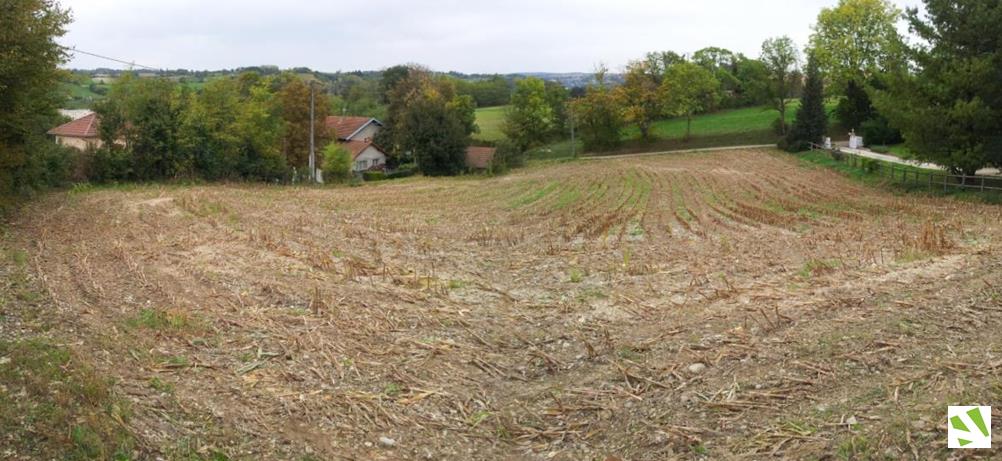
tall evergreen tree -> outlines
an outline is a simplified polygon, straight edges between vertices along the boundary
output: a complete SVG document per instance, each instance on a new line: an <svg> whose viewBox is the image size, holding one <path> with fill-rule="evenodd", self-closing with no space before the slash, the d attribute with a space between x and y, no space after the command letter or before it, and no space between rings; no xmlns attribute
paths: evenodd
<svg viewBox="0 0 1002 461"><path fill-rule="evenodd" d="M949 0L925 0L925 12L909 8L907 16L912 32L928 44L910 48L908 53L915 72L895 74L889 81L889 90L877 92L875 100L879 112L885 115L893 126L901 130L908 145L918 158L943 165L958 173L972 174L982 167L1002 165L1002 86L998 83L1002 70L1002 3L998 0L971 0L960 2Z"/></svg>
<svg viewBox="0 0 1002 461"><path fill-rule="evenodd" d="M808 60L806 81L801 100L801 105L796 114L796 119L786 139L787 148L795 152L808 149L810 143L820 144L827 130L828 119L824 103L824 83L815 54L811 53Z"/></svg>

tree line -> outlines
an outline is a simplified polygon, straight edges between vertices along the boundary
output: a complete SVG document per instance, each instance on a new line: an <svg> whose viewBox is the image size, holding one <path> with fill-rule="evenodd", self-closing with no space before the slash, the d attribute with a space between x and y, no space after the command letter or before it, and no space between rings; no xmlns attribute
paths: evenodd
<svg viewBox="0 0 1002 461"><path fill-rule="evenodd" d="M808 45L802 50L787 37L767 39L757 60L713 46L686 56L669 51L651 53L628 64L622 84L612 85L601 68L590 86L577 90L531 78L513 82L494 76L470 83L416 66L395 66L379 73L379 78L346 79L320 93L313 121L319 129L320 151L333 140L322 129L326 114L376 115L387 124L376 141L390 154L392 165L418 169L430 175L455 174L463 170L463 153L476 129L474 108L511 100L499 156L507 164L518 164L524 150L566 136L572 125L589 150L614 149L626 124L636 125L642 138L650 138L654 120L666 117L686 117L723 108L770 104L777 112L776 132L784 136L783 146L795 151L824 137L831 114L844 129L863 134L870 145L905 142L919 159L939 163L958 173L971 174L981 167L1002 165L1002 59L997 38L1002 36L1002 7L997 0L925 0L925 9L900 10L887 0L840 0L836 6L821 10ZM86 178L99 181L189 178L289 181L305 175L309 140L311 76L269 69L211 80L199 91L167 79L122 76L98 106L104 147L87 157ZM44 133L58 123L60 68L69 56L56 42L72 18L55 0L12 0L5 9L0 45L6 56L0 72L0 196L24 194L38 187L63 183L76 165L74 155L51 142ZM791 100L802 98L793 127L784 122ZM904 21L918 41L912 44L898 33L897 22ZM836 108L830 115L827 108L833 100Z"/></svg>

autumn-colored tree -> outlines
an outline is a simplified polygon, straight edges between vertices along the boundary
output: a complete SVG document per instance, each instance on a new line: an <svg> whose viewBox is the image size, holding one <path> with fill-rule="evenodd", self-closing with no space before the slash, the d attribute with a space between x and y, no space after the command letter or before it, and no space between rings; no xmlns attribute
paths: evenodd
<svg viewBox="0 0 1002 461"><path fill-rule="evenodd" d="M659 89L659 81L663 77L655 73L648 61L634 61L629 64L626 71L624 84L615 90L616 95L620 102L626 122L635 124L640 131L642 140L651 140L650 129L654 122L664 114L664 102Z"/></svg>
<svg viewBox="0 0 1002 461"><path fill-rule="evenodd" d="M316 146L321 146L320 140L326 138L324 121L330 112L329 98L325 96L320 86L314 82L307 82L293 74L284 74L280 79L281 85L277 95L277 102L279 106L282 119L284 120L283 153L289 166L302 170L308 167L310 140L310 125L311 85L314 85L315 96L314 125Z"/></svg>
<svg viewBox="0 0 1002 461"><path fill-rule="evenodd" d="M586 151L595 151L610 149L619 145L621 141L621 131L624 125L624 119L618 99L605 80L606 68L600 67L596 72L595 83L588 86L586 93L583 97L576 99L571 103L571 111Z"/></svg>

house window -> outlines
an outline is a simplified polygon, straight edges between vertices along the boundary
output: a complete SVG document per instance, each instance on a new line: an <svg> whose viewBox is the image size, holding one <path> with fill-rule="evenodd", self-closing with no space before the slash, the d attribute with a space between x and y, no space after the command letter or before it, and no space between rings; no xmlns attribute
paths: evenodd
<svg viewBox="0 0 1002 461"><path fill-rule="evenodd" d="M368 167L368 161L366 160L361 160L356 163L358 171L359 170L366 170Z"/></svg>

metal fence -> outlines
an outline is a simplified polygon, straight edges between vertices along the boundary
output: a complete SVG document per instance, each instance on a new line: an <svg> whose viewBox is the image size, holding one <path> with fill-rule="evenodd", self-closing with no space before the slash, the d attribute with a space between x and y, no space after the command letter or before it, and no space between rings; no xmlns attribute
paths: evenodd
<svg viewBox="0 0 1002 461"><path fill-rule="evenodd" d="M843 151L837 148L829 149L812 143L811 149L829 152L834 160L847 163L854 168L861 169L869 173L886 176L889 181L929 188L927 189L941 188L945 191L951 188L984 192L991 191L1002 191L1002 176L966 175L958 175L915 167L908 167Z"/></svg>

